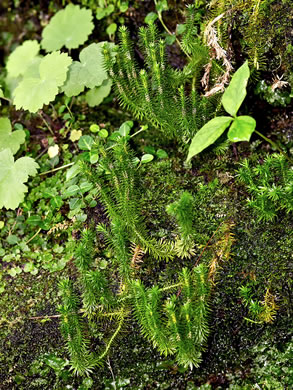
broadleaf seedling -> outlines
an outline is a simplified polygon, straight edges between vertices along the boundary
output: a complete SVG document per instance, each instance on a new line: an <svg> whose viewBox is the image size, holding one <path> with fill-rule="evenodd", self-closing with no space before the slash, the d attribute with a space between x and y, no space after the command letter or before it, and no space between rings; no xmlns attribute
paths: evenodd
<svg viewBox="0 0 293 390"><path fill-rule="evenodd" d="M194 156L198 154L216 141L230 125L227 136L231 142L249 141L251 136L255 129L256 125L256 121L251 116L236 116L237 113L246 95L246 88L250 73L248 65L248 61L246 61L235 73L232 78L230 84L225 91L222 97L222 103L225 109L231 116L221 116L213 118L200 129L193 138L188 152L187 162Z"/></svg>

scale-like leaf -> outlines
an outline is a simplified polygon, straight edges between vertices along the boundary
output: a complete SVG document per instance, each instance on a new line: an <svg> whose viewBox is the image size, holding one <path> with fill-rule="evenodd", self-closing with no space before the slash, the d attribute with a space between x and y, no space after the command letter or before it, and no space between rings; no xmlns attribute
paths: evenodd
<svg viewBox="0 0 293 390"><path fill-rule="evenodd" d="M235 116L243 101L246 95L246 88L250 73L248 64L247 60L235 73L232 77L231 81L229 85L226 89L222 97L222 103L225 109L230 115Z"/></svg>
<svg viewBox="0 0 293 390"><path fill-rule="evenodd" d="M11 124L9 119L5 117L0 119L0 152L7 148L11 150L12 154L15 154L19 149L21 144L24 143L25 139L25 132L22 130L17 130L12 132L12 129Z"/></svg>
<svg viewBox="0 0 293 390"><path fill-rule="evenodd" d="M31 112L37 112L43 105L53 101L58 93L58 89L65 81L68 68L72 61L70 57L66 54L58 51L47 55L41 59L39 67L39 77L32 77L24 78L13 92L14 98L14 103L17 109L23 108L28 110Z"/></svg>
<svg viewBox="0 0 293 390"><path fill-rule="evenodd" d="M57 12L52 18L49 23L44 29L42 33L43 38L41 42L42 47L48 52L61 49L64 45L68 49L73 49L77 48L87 40L94 27L92 20L93 18L91 10L83 8L81 9L78 5L68 4L66 8Z"/></svg>
<svg viewBox="0 0 293 390"><path fill-rule="evenodd" d="M83 91L85 87L90 88L101 86L104 80L108 78L107 72L103 65L104 60L102 52L102 49L105 42L101 42L99 43L94 43L83 49L80 54L80 62L75 61L71 66L66 83L63 88L63 90L68 97L75 96L79 94Z"/></svg>
<svg viewBox="0 0 293 390"><path fill-rule="evenodd" d="M7 62L6 68L9 76L15 78L19 76L24 74L26 70L31 63L34 58L38 55L40 49L39 44L36 40L26 40L22 45L17 47L10 55Z"/></svg>
<svg viewBox="0 0 293 390"><path fill-rule="evenodd" d="M88 91L85 96L87 102L90 107L98 106L104 99L106 97L109 95L111 88L112 82L110 79L106 79L100 87L95 88Z"/></svg>
<svg viewBox="0 0 293 390"><path fill-rule="evenodd" d="M254 131L256 126L256 122L255 119L250 116L240 116L235 118L228 132L228 139L232 142L249 141L251 136Z"/></svg>
<svg viewBox="0 0 293 390"><path fill-rule="evenodd" d="M198 131L194 137L190 146L188 156L186 161L188 161L194 156L215 142L221 135L229 125L234 118L222 116L220 117L216 117L211 120L207 123Z"/></svg>
<svg viewBox="0 0 293 390"><path fill-rule="evenodd" d="M23 201L24 197L24 193L27 192L27 186L23 184L27 181L29 176L34 176L37 172L38 165L32 158L28 157L23 157L19 159L14 162L14 158L12 153L10 149L4 149L0 154L0 208L4 207L8 209L15 209Z"/></svg>

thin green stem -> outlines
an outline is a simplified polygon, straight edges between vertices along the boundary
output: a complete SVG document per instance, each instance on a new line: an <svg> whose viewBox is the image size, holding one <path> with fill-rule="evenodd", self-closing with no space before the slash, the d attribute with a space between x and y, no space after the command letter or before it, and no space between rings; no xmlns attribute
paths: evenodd
<svg viewBox="0 0 293 390"><path fill-rule="evenodd" d="M40 227L37 232L26 242L25 241L25 245L26 245L30 242L40 233L41 229Z"/></svg>
<svg viewBox="0 0 293 390"><path fill-rule="evenodd" d="M74 165L74 162L67 164L57 168L55 168L51 170L44 172L43 172L38 175L44 175L55 172L59 170L64 169L73 165Z"/></svg>
<svg viewBox="0 0 293 390"><path fill-rule="evenodd" d="M99 361L103 359L107 354L111 346L121 329L124 321L125 312L124 315L120 318L118 326L116 330L110 339L103 353L98 357L97 361Z"/></svg>
<svg viewBox="0 0 293 390"><path fill-rule="evenodd" d="M166 31L170 36L171 36L175 35L169 30L164 21L162 17L162 12L159 12L158 10L158 17L162 25ZM177 37L176 36L176 41L183 53L191 60L191 56L187 53L186 53L181 44L181 43ZM155 0L155 5L157 5L157 0Z"/></svg>
<svg viewBox="0 0 293 390"><path fill-rule="evenodd" d="M50 126L42 115L40 111L39 114L39 115L46 126L51 134L54 136L54 133Z"/></svg>
<svg viewBox="0 0 293 390"><path fill-rule="evenodd" d="M288 156L287 155L275 142L265 136L261 133L259 131L255 130L255 133L259 135L261 137L266 141L269 143L276 149L292 164L293 162L293 160Z"/></svg>
<svg viewBox="0 0 293 390"><path fill-rule="evenodd" d="M141 132L147 130L145 128L141 128L141 129L137 131L137 132L130 136L130 138L132 138Z"/></svg>

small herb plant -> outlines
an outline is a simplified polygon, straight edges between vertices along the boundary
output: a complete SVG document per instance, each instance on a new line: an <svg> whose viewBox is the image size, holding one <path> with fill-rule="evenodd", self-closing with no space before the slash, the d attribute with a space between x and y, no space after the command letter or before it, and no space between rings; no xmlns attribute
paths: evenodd
<svg viewBox="0 0 293 390"><path fill-rule="evenodd" d="M27 157L21 157L15 161L13 155L19 150L20 146L25 140L25 132L21 130L12 131L10 120L7 118L1 118L0 121L0 210L3 206L7 209L15 209L24 199L24 195L27 190L27 186L23 183L27 182L29 176L36 176L38 165L33 158Z"/></svg>
<svg viewBox="0 0 293 390"><path fill-rule="evenodd" d="M8 58L6 67L7 73L6 83L11 94L13 103L17 109L24 109L34 113L41 109L43 105L51 103L60 92L64 92L67 97L77 96L88 88L85 99L91 107L99 104L110 93L111 82L103 65L102 49L104 42L94 43L86 47L80 52L79 61L73 61L67 53L61 53L60 49L64 47L69 50L74 49L85 43L94 27L91 10L81 8L77 5L69 4L66 8L57 12L43 31L42 35L43 39L40 44L35 40L28 40L14 50ZM44 56L40 55L41 47L48 53ZM113 44L109 43L109 47L113 48Z"/></svg>
<svg viewBox="0 0 293 390"><path fill-rule="evenodd" d="M255 129L256 125L256 121L250 116L236 116L237 113L246 95L246 88L250 73L248 65L248 61L246 61L234 74L229 85L222 96L222 103L225 109L231 116L221 116L213 118L200 129L193 138L189 150L187 161L211 145L223 134L226 129L230 126L227 136L231 142L249 141L251 136Z"/></svg>

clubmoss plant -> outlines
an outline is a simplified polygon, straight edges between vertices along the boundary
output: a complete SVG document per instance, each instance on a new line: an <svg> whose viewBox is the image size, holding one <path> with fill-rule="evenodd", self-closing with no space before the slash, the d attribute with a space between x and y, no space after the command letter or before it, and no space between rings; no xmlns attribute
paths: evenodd
<svg viewBox="0 0 293 390"><path fill-rule="evenodd" d="M277 216L279 211L283 210L287 213L293 212L293 170L291 165L283 155L273 154L266 158L262 164L258 164L254 167L251 166L247 159L242 162L238 174L239 181L245 184L250 196L248 200L248 205L253 209L260 220L273 221Z"/></svg>
<svg viewBox="0 0 293 390"><path fill-rule="evenodd" d="M71 282L66 281L61 284L63 304L59 309L61 313L62 331L66 339L73 369L78 374L89 374L93 367L101 365L132 312L137 320L143 336L147 339L165 356L174 355L178 364L188 367L198 366L201 360L201 353L205 346L209 332L209 318L211 293L216 273L221 261L227 260L231 246L230 224L224 224L217 230L221 237L208 249L213 249L210 261L198 263L193 261L189 269L185 267L179 270L176 280L162 284L155 284L147 288L139 278L138 265L144 255L167 261L180 252L184 256L191 256L192 244L192 218L193 200L191 195L185 192L178 201L169 206L169 212L177 217L182 244L179 250L169 241L160 242L151 237L139 212L139 186L136 178L137 170L133 161L133 156L123 136L113 148L104 152L96 172L85 165L84 172L96 185L99 191L99 199L104 206L109 219L109 224L99 224L95 231L103 235L105 243L112 253L112 261L109 270L98 270L95 264L95 235L93 231L85 230L76 251L75 264L78 271L78 283L81 293L80 298L75 295ZM94 332L90 330L93 320L96 322L111 321L112 329L111 334L106 336L105 346L93 354L87 335ZM87 328L78 316L80 311L90 319ZM113 274L118 276L113 280Z"/></svg>
<svg viewBox="0 0 293 390"><path fill-rule="evenodd" d="M162 130L167 137L174 137L180 140L190 139L205 122L216 115L219 101L218 95L209 98L200 96L198 89L204 70L204 66L209 60L209 51L201 42L200 38L196 34L196 21L195 14L198 10L190 5L187 9L186 28L182 35L180 45L188 59L188 63L182 70L174 69L168 64L166 53L166 42L160 36L155 25L151 23L148 28L141 27L139 31L140 49L144 56L145 67L140 69L134 55L133 45L129 32L125 26L121 27L119 31L120 42L115 65L111 52L106 46L104 52L106 68L114 82L117 95L122 106L131 111L137 118L144 119ZM216 78L222 71L221 67L213 61L210 70L210 79Z"/></svg>

